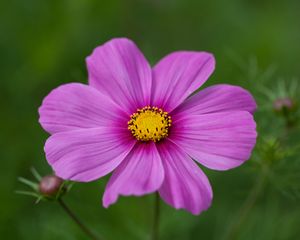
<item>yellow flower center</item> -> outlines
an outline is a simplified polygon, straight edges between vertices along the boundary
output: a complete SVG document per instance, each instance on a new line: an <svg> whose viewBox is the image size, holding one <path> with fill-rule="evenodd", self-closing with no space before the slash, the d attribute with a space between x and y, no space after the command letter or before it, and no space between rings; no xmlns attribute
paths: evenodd
<svg viewBox="0 0 300 240"><path fill-rule="evenodd" d="M128 124L128 128L136 139L142 141L150 141L156 142L168 136L169 129L171 125L171 118L166 111L165 113L162 109L155 107L148 106L141 109L138 109L137 112L130 116L131 118Z"/></svg>

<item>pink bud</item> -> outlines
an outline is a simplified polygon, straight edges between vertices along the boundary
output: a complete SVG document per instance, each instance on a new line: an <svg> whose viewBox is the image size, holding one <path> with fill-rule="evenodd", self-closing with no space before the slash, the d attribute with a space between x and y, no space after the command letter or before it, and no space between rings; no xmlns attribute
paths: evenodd
<svg viewBox="0 0 300 240"><path fill-rule="evenodd" d="M276 99L273 103L274 110L277 112L282 112L284 110L292 110L294 107L294 103L292 99L287 97L288 98L280 98Z"/></svg>
<svg viewBox="0 0 300 240"><path fill-rule="evenodd" d="M42 178L39 184L39 190L43 195L48 196L53 196L57 194L60 189L61 186L64 180L54 175L49 175Z"/></svg>

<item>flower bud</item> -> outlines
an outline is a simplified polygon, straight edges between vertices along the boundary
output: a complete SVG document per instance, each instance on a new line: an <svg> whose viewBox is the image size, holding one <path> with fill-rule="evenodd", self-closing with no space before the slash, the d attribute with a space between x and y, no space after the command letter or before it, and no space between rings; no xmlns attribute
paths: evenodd
<svg viewBox="0 0 300 240"><path fill-rule="evenodd" d="M294 101L290 98L286 97L287 98L280 98L276 99L273 103L273 107L275 111L276 112L280 113L284 113L286 111L293 111L295 107L295 105Z"/></svg>
<svg viewBox="0 0 300 240"><path fill-rule="evenodd" d="M51 197L55 196L59 191L63 183L63 179L60 178L54 175L49 175L42 178L39 184L39 192L46 196Z"/></svg>

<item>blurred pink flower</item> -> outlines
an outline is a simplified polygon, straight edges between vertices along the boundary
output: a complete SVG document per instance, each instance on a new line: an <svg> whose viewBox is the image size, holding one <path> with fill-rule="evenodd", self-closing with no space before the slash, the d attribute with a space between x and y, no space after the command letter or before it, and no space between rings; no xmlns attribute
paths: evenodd
<svg viewBox="0 0 300 240"><path fill-rule="evenodd" d="M256 141L256 125L252 114L256 108L256 104L252 96L245 90L237 86L225 85L217 85L209 87L191 96L198 88L204 84L214 70L215 62L213 55L205 52L180 51L169 54L152 68L132 40L124 39L114 39L96 48L86 60L89 78L89 85L74 83L63 85L53 90L44 100L39 110L40 117L39 121L43 128L51 134L45 145L46 159L60 178L83 182L93 181L113 171L112 175L106 187L102 204L107 207L117 201L119 195L134 195L138 196L158 191L162 199L176 209L183 208L194 214L199 214L211 205L212 197L212 189L206 176L194 161L196 161L211 169L218 170L226 170L239 166L249 158Z"/></svg>

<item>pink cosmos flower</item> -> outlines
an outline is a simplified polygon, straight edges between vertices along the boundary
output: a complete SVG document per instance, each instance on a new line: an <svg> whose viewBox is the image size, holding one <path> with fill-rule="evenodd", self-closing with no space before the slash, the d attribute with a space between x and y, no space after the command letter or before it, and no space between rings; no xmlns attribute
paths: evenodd
<svg viewBox="0 0 300 240"><path fill-rule="evenodd" d="M46 159L60 178L83 182L93 181L113 171L103 197L103 206L107 207L117 201L119 195L134 195L138 196L158 191L164 201L177 209L182 208L194 214L198 214L207 209L211 204L213 194L209 181L196 162L215 170L226 170L239 166L249 158L256 141L256 125L252 115L256 108L256 104L252 96L242 88L225 84L212 86L192 95L208 78L214 70L215 62L213 55L205 52L180 51L169 54L152 68L134 43L126 38L112 40L96 48L86 60L88 69L89 85L73 83L63 85L53 90L44 100L39 110L40 123L45 130L51 134L45 145Z"/></svg>

